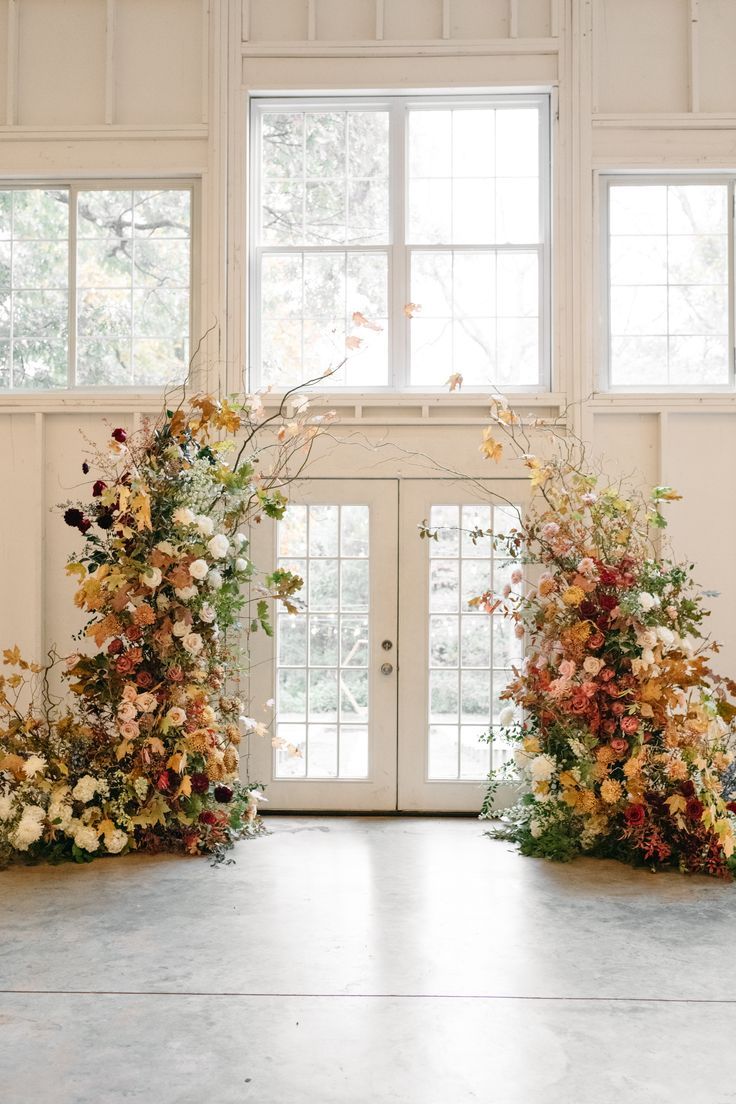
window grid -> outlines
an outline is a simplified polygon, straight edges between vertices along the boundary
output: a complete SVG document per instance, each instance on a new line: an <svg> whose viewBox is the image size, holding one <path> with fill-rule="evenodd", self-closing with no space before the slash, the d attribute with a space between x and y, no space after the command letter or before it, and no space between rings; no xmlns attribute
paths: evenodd
<svg viewBox="0 0 736 1104"><path fill-rule="evenodd" d="M411 381L411 322L402 308L411 300L411 254L427 249L452 251L479 248L462 243L427 245L408 242L408 111L441 107L449 109L472 106L496 108L536 107L539 123L538 197L539 238L530 244L493 244L482 248L497 253L534 250L537 254L539 287L537 313L537 338L536 379L531 382L497 378L492 381L519 392L548 390L551 382L551 350L550 177L549 96L533 94L507 96L405 97L366 98L357 100L342 99L252 100L253 156L252 160L250 221L253 228L253 245L250 251L250 319L262 319L262 258L270 252L301 253L335 250L336 246L266 244L262 236L262 149L263 119L270 113L321 111L339 112L385 110L389 117L389 239L380 247L387 257L389 310L388 333L388 378L386 383L353 385L349 380L350 360L347 365L348 383L332 385L342 393L400 391L413 392L446 390L445 379L429 385ZM259 320L250 325L250 386L262 386L268 383L263 374L263 347ZM486 391L490 381L466 380L465 391ZM334 348L333 365L342 359L344 348ZM360 250L360 246L337 246L342 251ZM302 152L305 157L306 125L302 131Z"/></svg>
<svg viewBox="0 0 736 1104"><path fill-rule="evenodd" d="M670 174L630 175L622 174L602 176L603 206L601 253L604 273L603 283L602 338L603 349L601 386L605 390L625 392L715 392L733 389L735 380L734 363L736 340L736 281L734 277L734 254L736 227L734 194L736 178L704 173L696 175ZM612 243L617 236L612 233L611 206L612 189L618 188L663 188L667 191L664 245L665 282L661 285L665 290L664 318L666 333L653 335L664 342L666 377L664 381L637 383L616 381L614 367L613 290L617 287L612 278ZM695 289L721 286L726 289L727 335L703 332L690 334L679 331L672 333L671 288ZM725 203L724 227L722 233L692 231L690 235L672 232L669 196L669 188L723 188ZM695 238L724 237L727 250L723 284L713 280L706 283L672 280L670 276L673 261L672 248L674 241L689 236ZM710 381L673 379L672 358L673 340L717 341L720 336L726 340L722 378ZM695 367L703 358L693 353L691 362Z"/></svg>
<svg viewBox="0 0 736 1104"><path fill-rule="evenodd" d="M279 566L302 575L307 609L295 615L279 614L276 633L277 737L291 747L277 748L274 758L274 777L283 780L313 779L363 780L369 777L369 723L370 701L369 678L370 636L369 597L369 509L368 505L291 504L288 517L278 525ZM292 747L298 747L302 756L294 756Z"/></svg>
<svg viewBox="0 0 736 1104"><path fill-rule="evenodd" d="M80 241L87 239L78 237L78 203L80 194L111 192L136 195L143 193L170 192L188 193L189 234L176 239L188 243L187 285L166 284L166 290L183 291L188 295L187 308L188 324L184 343L183 366L185 377L188 367L194 318L192 299L194 275L195 184L185 181L140 179L135 181L105 180L50 182L17 182L0 184L0 194L10 194L11 228L9 246L9 285L7 289L10 306L7 343L8 353L8 385L4 386L0 370L0 393L9 391L50 390L57 391L79 389L124 391L128 389L145 390L162 387L162 382L146 383L132 377L134 366L132 344L136 337L136 309L134 305L134 291L153 291L161 289L140 287L131 278L130 331L130 381L120 385L115 383L90 384L78 381L79 321L78 253ZM42 293L60 291L65 295L65 340L67 355L65 378L57 380L45 387L30 385L14 386L12 363L14 344L18 335L14 306L15 294L25 289L14 284L14 267L17 254L15 232L15 197L20 193L67 193L67 233L65 238L53 239L67 243L67 284L58 288L50 286L30 290ZM135 236L132 232L132 253L136 252ZM132 255L131 266L136 262ZM151 240L164 241L159 237ZM47 239L27 239L42 241Z"/></svg>
<svg viewBox="0 0 736 1104"><path fill-rule="evenodd" d="M512 666L522 661L523 642L516 637L513 623L498 612L491 615L469 606L468 601L491 588L498 592L509 579L514 563L484 540L474 545L466 533L476 527L501 533L518 524L518 512L512 507L434 504L430 513L431 528L439 527L439 540L429 542L429 651L427 776L430 781L469 781L483 779L511 757L511 747L499 737L487 742L481 738L498 727L500 711L508 704L498 697L512 677Z"/></svg>

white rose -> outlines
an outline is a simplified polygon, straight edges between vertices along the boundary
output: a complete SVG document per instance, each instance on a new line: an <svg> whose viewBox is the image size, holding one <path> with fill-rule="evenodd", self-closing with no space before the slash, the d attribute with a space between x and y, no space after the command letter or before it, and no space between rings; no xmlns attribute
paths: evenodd
<svg viewBox="0 0 736 1104"><path fill-rule="evenodd" d="M227 554L230 547L230 543L227 537L223 534L217 534L210 539L207 546L209 551L213 558L218 559L224 558Z"/></svg>
<svg viewBox="0 0 736 1104"><path fill-rule="evenodd" d="M179 620L174 623L172 630L172 633L175 637L182 638L190 631L190 626L184 621Z"/></svg>
<svg viewBox="0 0 736 1104"><path fill-rule="evenodd" d="M514 720L514 708L511 706L507 706L499 713L499 723L503 726L508 726L512 724Z"/></svg>
<svg viewBox="0 0 736 1104"><path fill-rule="evenodd" d="M170 601L168 597L164 594L159 594L156 599L156 605L159 611L165 611L169 609L170 605Z"/></svg>
<svg viewBox="0 0 736 1104"><path fill-rule="evenodd" d="M670 648L674 645L676 637L674 631L665 626L658 626L656 630L658 639L666 648Z"/></svg>
<svg viewBox="0 0 736 1104"><path fill-rule="evenodd" d="M43 756L39 756L34 754L27 759L23 765L23 771L27 778L33 778L36 774L43 773L46 766L46 760Z"/></svg>
<svg viewBox="0 0 736 1104"><path fill-rule="evenodd" d="M128 842L128 836L126 832L119 829L115 829L105 837L105 846L108 852L112 854L118 854L124 849Z"/></svg>
<svg viewBox="0 0 736 1104"><path fill-rule="evenodd" d="M12 815L15 798L14 795L7 791L0 794L0 821L6 821L10 819Z"/></svg>
<svg viewBox="0 0 736 1104"><path fill-rule="evenodd" d="M94 795L97 789L97 780L92 776L85 774L77 783L72 791L72 796L74 800L78 800L86 803L90 801Z"/></svg>
<svg viewBox="0 0 736 1104"><path fill-rule="evenodd" d="M206 623L211 623L215 620L216 612L213 606L209 603L205 602L200 609L199 616L202 621Z"/></svg>
<svg viewBox="0 0 736 1104"><path fill-rule="evenodd" d="M161 541L155 546L157 550L168 556L172 556L175 554L175 550L172 544L168 541Z"/></svg>
<svg viewBox="0 0 736 1104"><path fill-rule="evenodd" d="M98 850L99 846L99 839L96 829L90 826L79 825L74 835L74 842L78 848L91 852Z"/></svg>
<svg viewBox="0 0 736 1104"><path fill-rule="evenodd" d="M223 579L221 574L216 568L209 571L207 577L207 581L212 588L216 590L220 590L223 584Z"/></svg>
<svg viewBox="0 0 736 1104"><path fill-rule="evenodd" d="M195 516L192 510L186 507L182 507L173 512L173 522L180 526L185 527L194 524L195 520Z"/></svg>
<svg viewBox="0 0 736 1104"><path fill-rule="evenodd" d="M237 572L243 572L247 570L248 566L248 561L241 557L236 558L234 565Z"/></svg>
<svg viewBox="0 0 736 1104"><path fill-rule="evenodd" d="M195 584L184 588L176 588L175 593L178 598L183 601L188 601L195 597L199 593Z"/></svg>
<svg viewBox="0 0 736 1104"><path fill-rule="evenodd" d="M195 521L197 528L202 535L208 537L212 535L214 531L214 523L212 519L203 515L198 515Z"/></svg>
<svg viewBox="0 0 736 1104"><path fill-rule="evenodd" d="M140 577L142 583L152 589L156 588L161 584L163 576L161 570L156 567L149 567Z"/></svg>
<svg viewBox="0 0 736 1104"><path fill-rule="evenodd" d="M205 560L201 559L197 559L190 564L189 568L189 572L192 577L199 580L203 580L207 576L209 568Z"/></svg>
<svg viewBox="0 0 736 1104"><path fill-rule="evenodd" d="M637 641L641 647L652 649L656 645L658 637L657 632L653 629L646 629L637 633Z"/></svg>
<svg viewBox="0 0 736 1104"><path fill-rule="evenodd" d="M646 667L651 666L655 661L654 655L652 649L644 647L642 651L641 660L642 664Z"/></svg>
<svg viewBox="0 0 736 1104"><path fill-rule="evenodd" d="M125 700L118 706L117 715L119 721L124 722L132 721L136 718L137 712L136 706L130 700Z"/></svg>
<svg viewBox="0 0 736 1104"><path fill-rule="evenodd" d="M594 676L598 674L604 665L604 661L599 658L591 656L585 658L583 665L583 670L589 675Z"/></svg>
<svg viewBox="0 0 736 1104"><path fill-rule="evenodd" d="M247 537L241 532L237 532L233 538L237 549L238 550L242 549L243 546L247 544Z"/></svg>
<svg viewBox="0 0 736 1104"><path fill-rule="evenodd" d="M532 777L535 782L548 781L551 779L556 769L556 762L548 755L542 754L534 757L530 764L530 772Z"/></svg>
<svg viewBox="0 0 736 1104"><path fill-rule="evenodd" d="M183 639L182 644L188 652L195 655L202 651L203 644L202 637L198 634L190 631Z"/></svg>
<svg viewBox="0 0 736 1104"><path fill-rule="evenodd" d="M169 709L166 716L170 724L177 727L183 724L186 720L186 713L184 709L175 706Z"/></svg>
<svg viewBox="0 0 736 1104"><path fill-rule="evenodd" d="M654 607L659 605L659 599L658 597L647 592L642 592L639 596L639 603L643 611L647 612L651 611Z"/></svg>

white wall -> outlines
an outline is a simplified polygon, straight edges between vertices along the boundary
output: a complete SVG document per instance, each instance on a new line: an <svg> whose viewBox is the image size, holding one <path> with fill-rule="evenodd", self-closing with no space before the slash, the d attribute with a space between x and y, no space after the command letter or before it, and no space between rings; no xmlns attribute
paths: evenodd
<svg viewBox="0 0 736 1104"><path fill-rule="evenodd" d="M552 397L538 400L540 408L560 410L572 400L574 422L617 471L636 471L642 481L673 482L688 496L671 509L676 550L696 560L703 583L722 592L710 626L725 642L724 664L736 665L736 627L730 614L736 595L730 561L736 530L731 473L736 456L736 407L731 396L695 398L595 395L598 320L596 206L597 174L609 168L736 168L736 0L0 0L0 177L192 175L202 178L201 280L196 293L202 326L219 322L204 350L211 378L236 388L246 340L244 246L248 90L553 87L559 112L555 125L555 374ZM49 507L70 496L79 473L80 427L92 437L103 437L112 423L129 423L152 403L141 396L97 397L0 397L0 638L38 654L54 640L65 646L77 622L62 564L76 540ZM343 403L344 434L362 434L475 465L482 408L465 398L451 412L430 400ZM333 460L326 449L319 471L327 473ZM348 450L360 466L362 450L355 444Z"/></svg>

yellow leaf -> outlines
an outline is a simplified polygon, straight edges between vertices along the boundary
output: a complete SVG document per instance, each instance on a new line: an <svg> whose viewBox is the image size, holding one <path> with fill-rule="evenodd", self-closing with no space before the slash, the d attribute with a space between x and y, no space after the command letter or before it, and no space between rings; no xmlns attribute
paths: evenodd
<svg viewBox="0 0 736 1104"><path fill-rule="evenodd" d="M98 836L107 835L111 833L115 830L115 825L108 817L107 819L102 820L98 826Z"/></svg>
<svg viewBox="0 0 736 1104"><path fill-rule="evenodd" d="M450 393L461 389L463 382L463 377L461 373L457 372L451 375L446 382L449 387Z"/></svg>
<svg viewBox="0 0 736 1104"><path fill-rule="evenodd" d="M349 335L346 340L346 346L348 349L355 350L359 348L363 343L363 339L358 337L354 335Z"/></svg>
<svg viewBox="0 0 736 1104"><path fill-rule="evenodd" d="M352 321L354 325L366 328L376 332L382 332L382 327L371 321L361 312L354 312L352 316Z"/></svg>
<svg viewBox="0 0 736 1104"><path fill-rule="evenodd" d="M503 454L503 445L493 437L492 430L488 426L483 433L483 440L480 449L485 458L498 462L501 458Z"/></svg>
<svg viewBox="0 0 736 1104"><path fill-rule="evenodd" d="M147 827L156 825L165 821L167 812L167 806L161 797L155 797L151 802L149 806L138 815L131 819L131 824L136 826Z"/></svg>
<svg viewBox="0 0 736 1104"><path fill-rule="evenodd" d="M86 579L87 571L83 564L75 562L67 565L65 570L68 575L72 576L76 575L82 580Z"/></svg>
<svg viewBox="0 0 736 1104"><path fill-rule="evenodd" d="M406 303L403 308L403 311L406 317L410 319L419 311L421 310L421 305L412 302Z"/></svg>
<svg viewBox="0 0 736 1104"><path fill-rule="evenodd" d="M191 779L189 775L185 775L182 779L181 783L177 791L176 796L190 796L192 791Z"/></svg>
<svg viewBox="0 0 736 1104"><path fill-rule="evenodd" d="M165 748L163 742L157 737L150 737L146 742L147 744L155 754L161 755L165 755Z"/></svg>
<svg viewBox="0 0 736 1104"><path fill-rule="evenodd" d="M123 759L127 754L129 750L130 746L130 741L124 740L116 747L116 759L119 761Z"/></svg>
<svg viewBox="0 0 736 1104"><path fill-rule="evenodd" d="M149 493L144 490L140 490L131 501L130 507L134 515L139 531L146 529L152 530L151 513L151 505Z"/></svg>
<svg viewBox="0 0 736 1104"><path fill-rule="evenodd" d="M681 794L672 794L666 801L672 815L678 812L686 812L687 804L685 797Z"/></svg>
<svg viewBox="0 0 736 1104"><path fill-rule="evenodd" d="M3 654L4 659L3 662L7 665L19 665L21 661L21 653L19 648L16 644L12 649L4 649Z"/></svg>
<svg viewBox="0 0 736 1104"><path fill-rule="evenodd" d="M179 773L181 770L186 760L185 753L178 751L171 755L167 762L167 767Z"/></svg>

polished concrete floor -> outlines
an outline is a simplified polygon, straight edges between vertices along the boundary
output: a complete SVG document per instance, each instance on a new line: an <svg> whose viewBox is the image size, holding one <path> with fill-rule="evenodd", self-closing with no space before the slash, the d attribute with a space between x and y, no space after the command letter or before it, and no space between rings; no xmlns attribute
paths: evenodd
<svg viewBox="0 0 736 1104"><path fill-rule="evenodd" d="M474 819L271 818L269 837L239 845L235 864L214 869L206 861L136 856L79 867L13 869L0 874L0 1101L4 1104L423 1104L723 1104L736 1101L736 888L704 879L657 875L590 860L563 867L519 857L505 843L488 841Z"/></svg>

